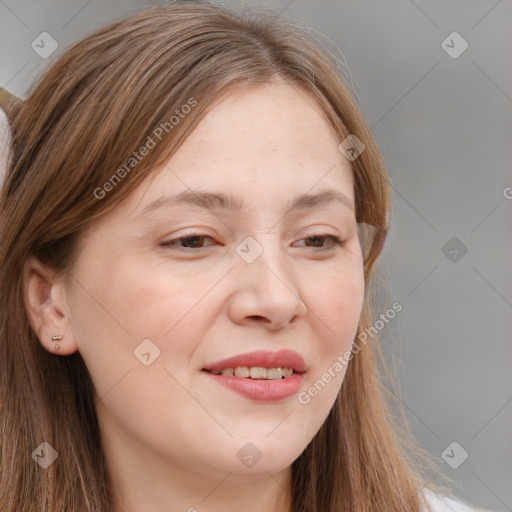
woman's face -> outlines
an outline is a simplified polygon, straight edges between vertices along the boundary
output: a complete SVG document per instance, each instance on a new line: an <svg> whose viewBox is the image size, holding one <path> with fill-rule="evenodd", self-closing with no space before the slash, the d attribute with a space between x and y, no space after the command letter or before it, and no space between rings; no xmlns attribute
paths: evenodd
<svg viewBox="0 0 512 512"><path fill-rule="evenodd" d="M234 92L214 107L162 170L149 178L123 202L92 225L81 240L83 248L66 289L65 318L69 326L61 343L64 351L75 343L89 370L98 395L97 411L107 450L122 464L151 459L153 467L173 467L181 474L243 475L284 470L299 456L325 421L342 383L345 371L336 361L352 346L364 296L363 261L356 228L352 169L349 162L338 149L339 143L311 96L288 85L274 84ZM269 368L294 367L296 371L288 378L262 380L244 376L244 368L231 377L204 370L248 366ZM223 360L255 352L255 356L225 364ZM265 372L272 377L281 377L279 369ZM338 194L338 199L323 195L328 190ZM212 195L233 198L226 202ZM307 393L317 382L317 392ZM253 369L253 377L265 374ZM345 242L339 246L332 237Z"/></svg>

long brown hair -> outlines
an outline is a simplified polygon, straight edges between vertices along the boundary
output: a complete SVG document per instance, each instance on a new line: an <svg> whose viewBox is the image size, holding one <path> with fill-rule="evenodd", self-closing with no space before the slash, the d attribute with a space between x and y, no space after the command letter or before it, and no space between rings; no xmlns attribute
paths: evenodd
<svg viewBox="0 0 512 512"><path fill-rule="evenodd" d="M23 283L26 260L31 255L61 274L66 274L74 263L81 231L119 203L145 179L150 171L168 160L213 105L235 88L266 83L278 77L312 95L341 141L353 133L365 146L365 151L353 161L357 222L375 226L375 235L365 261L364 272L367 294L358 328L358 336L372 325L373 284L377 277L376 264L390 222L391 192L386 170L374 140L333 58L308 31L273 11L247 10L240 12L203 2L177 3L164 7L146 9L101 29L68 49L40 78L23 101L4 105L12 128L12 157L1 195L0 320L0 509L7 512L20 510L106 512L112 509L112 495L104 459L96 414L92 379L79 353L57 358L42 347L28 321ZM390 419L377 366L381 358L376 335L370 342L359 347L348 367L339 396L319 432L292 465L292 512L385 511L422 511L422 478L409 460L413 442ZM126 163L182 105L194 105L172 129L160 129L161 139L145 158L127 170ZM57 462L45 469L34 463L30 454L43 442L47 442L60 454ZM124 167L123 179L111 180Z"/></svg>

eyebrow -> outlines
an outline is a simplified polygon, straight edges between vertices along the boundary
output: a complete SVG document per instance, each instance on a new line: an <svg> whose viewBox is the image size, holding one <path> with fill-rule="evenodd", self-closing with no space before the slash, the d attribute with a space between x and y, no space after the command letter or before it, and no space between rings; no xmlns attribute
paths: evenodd
<svg viewBox="0 0 512 512"><path fill-rule="evenodd" d="M184 205L190 205L211 210L223 210L236 212L240 212L244 206L244 200L222 193L217 193L206 191L185 191L181 193L173 196L163 196L149 203L143 210L139 217L145 217L147 214L163 207L168 207ZM347 206L350 210L354 211L354 206L350 199L340 191L333 189L326 189L315 194L302 194L292 199L288 204L287 212L301 211L318 208L326 205L332 202L339 202Z"/></svg>

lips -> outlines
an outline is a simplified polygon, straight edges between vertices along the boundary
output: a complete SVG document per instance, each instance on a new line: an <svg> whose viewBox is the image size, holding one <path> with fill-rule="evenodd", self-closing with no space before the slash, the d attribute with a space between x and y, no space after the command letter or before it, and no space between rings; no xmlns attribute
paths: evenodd
<svg viewBox="0 0 512 512"><path fill-rule="evenodd" d="M291 350L281 350L276 352L264 351L256 351L231 357L206 366L203 370L208 371L221 371L228 368L246 367L277 368L292 368L295 373L304 373L306 370L306 365L304 359L298 353Z"/></svg>
<svg viewBox="0 0 512 512"><path fill-rule="evenodd" d="M239 355L210 364L203 368L204 374L222 387L230 390L243 397L252 401L261 403L280 402L290 398L298 393L303 384L306 367L304 359L296 352L289 350L281 350L276 352L264 351L257 351ZM274 380L254 378L250 375L240 377L242 371L246 374L255 370L259 373L265 368L274 373L275 371L283 373L282 377ZM220 374L222 370L230 369L227 375ZM234 368L235 374L230 374Z"/></svg>

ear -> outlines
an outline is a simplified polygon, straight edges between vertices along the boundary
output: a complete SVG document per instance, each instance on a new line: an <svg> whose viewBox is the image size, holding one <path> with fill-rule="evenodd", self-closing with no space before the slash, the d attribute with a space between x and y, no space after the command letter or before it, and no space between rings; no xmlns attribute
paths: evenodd
<svg viewBox="0 0 512 512"><path fill-rule="evenodd" d="M24 293L29 321L43 348L54 354L67 355L74 353L78 348L72 326L71 318L67 301L65 283L63 279L57 279L56 273L43 265L35 257L29 257L24 270ZM63 336L59 341L52 341L52 336Z"/></svg>

